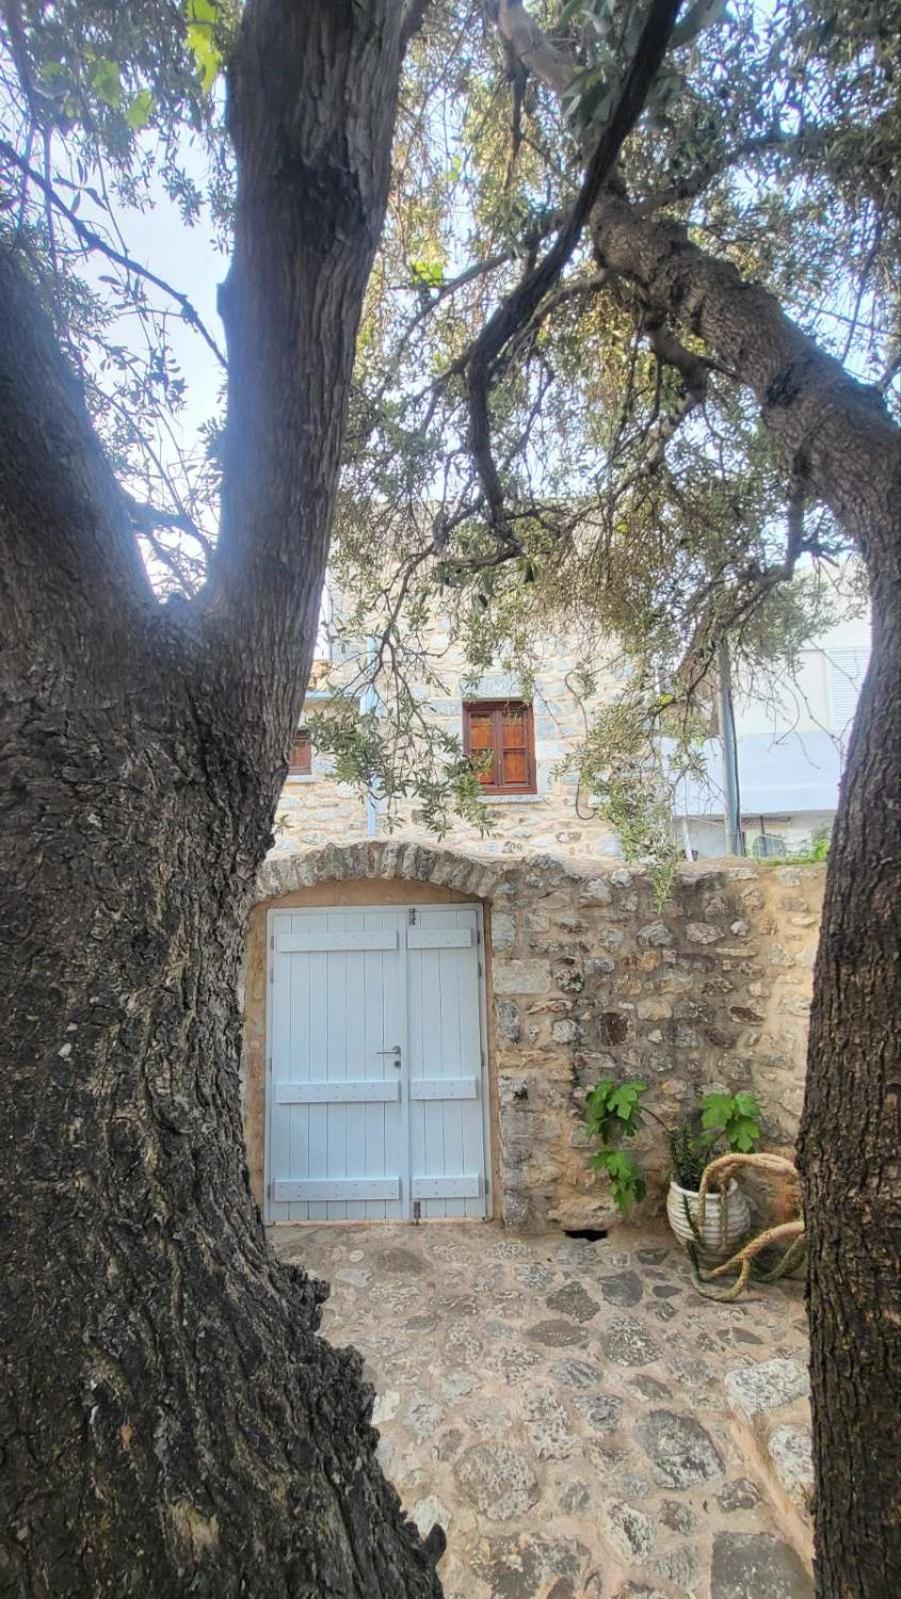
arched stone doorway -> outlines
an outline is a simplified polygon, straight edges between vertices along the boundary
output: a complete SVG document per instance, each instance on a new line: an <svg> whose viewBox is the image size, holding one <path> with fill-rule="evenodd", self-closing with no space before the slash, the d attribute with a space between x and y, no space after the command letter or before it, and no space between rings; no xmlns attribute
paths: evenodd
<svg viewBox="0 0 901 1599"><path fill-rule="evenodd" d="M268 1220L341 1219L443 1215L494 1215L495 1201L490 1172L499 1170L494 1043L490 1002L490 895L504 868L437 849L379 842L274 857L261 874L260 898L250 915L245 975L244 1110L247 1156L252 1188ZM322 1184L314 1198L331 1195L334 1203L279 1203L287 1193L299 1197L311 1187L276 1182L279 1130L287 1116L313 1124L326 1116L364 1133L364 1116L376 1124L396 1113L390 1108L376 1106L285 1111L275 1102L286 1094L272 1070L273 1048L278 1052L278 962L275 952L289 937L278 929L397 926L418 919L424 930L402 926L401 944L426 941L429 951L403 958L450 969L455 1001L467 1010L456 1024L469 1037L479 1081L459 1077L443 1087L437 1081L412 1087L412 1098L436 1098L427 1105L406 1106L414 1143L421 1122L421 1138L442 1141L442 1115L448 1136L458 1128L460 1139L479 1146L478 1173L467 1158L467 1176L423 1176L423 1159L410 1156L419 1174L413 1186L404 1183L403 1205L374 1199L379 1183ZM447 938L456 945L470 935L479 948L433 953L437 925L466 922L478 931L449 928ZM346 957L355 969L368 960L379 982L380 961L395 958L357 952ZM464 961L476 986L460 988L461 974L452 969ZM437 1103L446 1091L479 1103ZM351 1085L337 1089L342 1098L362 1089ZM376 935L364 932L349 937L372 941ZM341 1192L354 1197L351 1204L340 1201ZM298 1089L304 1100L315 1091ZM383 1084L386 1099L393 1083ZM320 935L335 942L334 932Z"/></svg>
<svg viewBox="0 0 901 1599"><path fill-rule="evenodd" d="M711 1084L754 1088L764 1106L773 1145L791 1146L803 1089L807 1007L823 869L767 868L752 862L699 863L680 870L670 901L661 910L648 877L617 862L578 862L546 856L478 858L410 842L374 841L275 856L265 866L250 921L246 973L244 1096L248 1164L254 1193L263 1205L267 994L267 915L274 907L478 905L484 918L483 956L487 998L486 1076L490 1113L491 1213L512 1226L604 1227L615 1218L608 1187L591 1173L583 1122L584 1092L603 1076L639 1077L653 1084L654 1108L668 1126L677 1123ZM652 1207L664 1191L668 1157L664 1138L651 1131L642 1136L640 1151Z"/></svg>

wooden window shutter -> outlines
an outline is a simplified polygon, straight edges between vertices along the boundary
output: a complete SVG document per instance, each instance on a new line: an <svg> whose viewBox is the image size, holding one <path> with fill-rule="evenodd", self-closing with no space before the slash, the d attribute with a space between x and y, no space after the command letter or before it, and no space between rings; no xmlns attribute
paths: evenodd
<svg viewBox="0 0 901 1599"><path fill-rule="evenodd" d="M303 727L296 730L293 738L288 771L291 776L312 775L312 745L309 731Z"/></svg>
<svg viewBox="0 0 901 1599"><path fill-rule="evenodd" d="M536 792L536 771L532 709L529 705L515 701L499 702L471 702L464 705L464 747L467 754L483 757L490 750L490 762L480 761L479 781L487 792L512 794Z"/></svg>

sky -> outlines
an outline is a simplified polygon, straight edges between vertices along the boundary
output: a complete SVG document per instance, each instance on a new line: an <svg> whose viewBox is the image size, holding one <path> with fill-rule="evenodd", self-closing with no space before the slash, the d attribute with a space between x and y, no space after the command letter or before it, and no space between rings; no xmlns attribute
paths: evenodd
<svg viewBox="0 0 901 1599"><path fill-rule="evenodd" d="M225 334L217 309L217 291L228 270L228 258L217 247L212 223L206 213L192 227L185 224L178 209L157 181L150 190L151 203L144 211L135 207L116 207L116 218L130 257L187 296L220 348L225 348ZM199 428L215 414L224 374L212 351L196 330L175 315L168 323L169 343L187 384L185 407L173 424L184 448L190 450L196 443ZM187 137L181 143L181 160L187 173L204 193L206 185L206 157L201 148ZM100 254L87 258L84 274L96 281L110 266ZM151 286L148 296L159 309L172 309L172 301ZM121 338L126 345L136 340L134 322L121 321ZM88 201L80 214L91 224L103 222L100 212L92 214Z"/></svg>

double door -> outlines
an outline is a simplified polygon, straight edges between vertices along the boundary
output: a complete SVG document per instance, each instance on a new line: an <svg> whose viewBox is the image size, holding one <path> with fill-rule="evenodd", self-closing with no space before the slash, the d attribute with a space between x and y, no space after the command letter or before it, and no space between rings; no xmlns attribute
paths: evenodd
<svg viewBox="0 0 901 1599"><path fill-rule="evenodd" d="M419 906L406 908L346 908L272 911L269 922L270 972L267 1171L267 1209L269 1221L484 1217L488 1214L487 1130L480 911L471 906Z"/></svg>

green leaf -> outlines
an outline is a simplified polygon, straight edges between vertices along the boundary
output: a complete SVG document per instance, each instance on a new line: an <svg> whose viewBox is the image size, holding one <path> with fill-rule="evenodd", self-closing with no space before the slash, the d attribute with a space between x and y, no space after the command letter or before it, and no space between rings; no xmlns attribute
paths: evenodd
<svg viewBox="0 0 901 1599"><path fill-rule="evenodd" d="M219 7L211 0L186 0L187 27L186 32L187 45L193 56L196 68L200 76L203 91L209 94L222 66L222 58L214 38L214 27L219 19Z"/></svg>
<svg viewBox="0 0 901 1599"><path fill-rule="evenodd" d="M119 67L115 61L100 57L92 63L90 74L90 84L99 99L111 108L115 108L121 103L122 89Z"/></svg>
<svg viewBox="0 0 901 1599"><path fill-rule="evenodd" d="M732 1096L720 1093L712 1093L705 1096L702 1103L701 1125L706 1130L724 1128L734 1111L734 1101Z"/></svg>
<svg viewBox="0 0 901 1599"><path fill-rule="evenodd" d="M125 119L129 127L134 131L139 131L148 125L152 116L154 103L151 91L147 88L141 88L128 104L125 113Z"/></svg>
<svg viewBox="0 0 901 1599"><path fill-rule="evenodd" d="M620 1085L610 1096L610 1107L623 1122L632 1122L640 1101L641 1096L645 1091L645 1085L639 1082L631 1082Z"/></svg>
<svg viewBox="0 0 901 1599"><path fill-rule="evenodd" d="M592 85L581 98L577 107L578 116L586 124L593 122L602 122L612 106L614 95L613 91L603 81Z"/></svg>
<svg viewBox="0 0 901 1599"><path fill-rule="evenodd" d="M760 1105L755 1095L749 1091L741 1091L734 1096L735 1110L743 1117L747 1117L759 1120L761 1113Z"/></svg>
<svg viewBox="0 0 901 1599"><path fill-rule="evenodd" d="M428 287L440 287L444 281L443 266L439 261L424 259L411 260L410 268L413 281Z"/></svg>
<svg viewBox="0 0 901 1599"><path fill-rule="evenodd" d="M620 1151L603 1151L594 1157L591 1164L598 1170L604 1170L609 1177L614 1200L621 1212L625 1213L633 1204L643 1198L646 1191L646 1186L639 1170L632 1157Z"/></svg>
<svg viewBox="0 0 901 1599"><path fill-rule="evenodd" d="M729 1130L729 1142L732 1149L742 1153L748 1153L753 1150L759 1139L760 1133L760 1127L758 1122L749 1118L738 1118L731 1123Z"/></svg>

